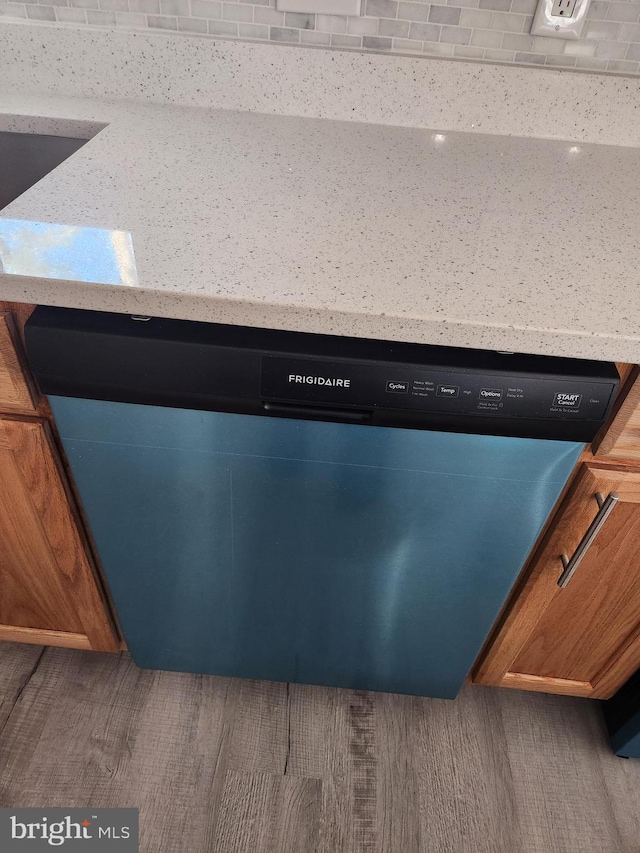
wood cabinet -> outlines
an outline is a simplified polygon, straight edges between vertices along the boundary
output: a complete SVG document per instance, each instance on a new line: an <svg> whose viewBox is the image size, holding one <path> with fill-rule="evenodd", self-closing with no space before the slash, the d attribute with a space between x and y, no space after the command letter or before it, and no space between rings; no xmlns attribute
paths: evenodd
<svg viewBox="0 0 640 853"><path fill-rule="evenodd" d="M617 407L611 423L595 448L597 457L603 459L627 460L640 466L640 368L635 365L631 373L629 389Z"/></svg>
<svg viewBox="0 0 640 853"><path fill-rule="evenodd" d="M55 442L52 425L48 421L46 404L39 403L26 369L19 338L19 312L15 315L0 303L0 639L110 651L119 649L119 641L105 601L79 514Z"/></svg>
<svg viewBox="0 0 640 853"><path fill-rule="evenodd" d="M612 419L583 457L577 471L512 594L473 671L472 680L478 683L596 698L609 698L640 666L640 367L618 364L623 386L615 405ZM620 496L590 545L566 588L557 585L564 567L561 555L572 556L599 512L598 494L603 499L613 492Z"/></svg>
<svg viewBox="0 0 640 853"><path fill-rule="evenodd" d="M480 683L599 698L609 698L640 665L640 468L602 463L594 459L581 466L555 518L534 557L524 584L514 597L473 680ZM594 539L567 586L561 590L557 582L563 570L561 555L572 555L599 511L596 494L606 496L613 492L619 494L619 499Z"/></svg>
<svg viewBox="0 0 640 853"><path fill-rule="evenodd" d="M0 310L0 411L35 411L37 399L28 371L23 363L16 325L11 312Z"/></svg>

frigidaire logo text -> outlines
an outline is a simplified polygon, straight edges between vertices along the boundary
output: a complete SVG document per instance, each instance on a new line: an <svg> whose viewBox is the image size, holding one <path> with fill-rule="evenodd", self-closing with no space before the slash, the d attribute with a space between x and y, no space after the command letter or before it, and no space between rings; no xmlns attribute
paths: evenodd
<svg viewBox="0 0 640 853"><path fill-rule="evenodd" d="M66 841L75 840L89 840L95 838L113 838L128 839L130 835L129 827L118 827L117 834L114 834L114 828L101 826L95 831L93 823L86 818L80 822L74 822L69 815L58 821L49 821L45 815L38 822L20 822L13 814L10 818L11 840L36 840L45 841L52 846L62 846Z"/></svg>
<svg viewBox="0 0 640 853"><path fill-rule="evenodd" d="M350 388L351 380L342 378L333 378L314 375L307 375L289 374L288 379L289 383L298 383L337 387Z"/></svg>

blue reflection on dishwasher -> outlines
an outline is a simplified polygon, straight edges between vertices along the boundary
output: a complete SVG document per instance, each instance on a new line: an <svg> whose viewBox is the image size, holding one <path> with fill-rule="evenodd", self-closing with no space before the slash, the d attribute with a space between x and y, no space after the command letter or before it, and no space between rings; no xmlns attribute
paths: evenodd
<svg viewBox="0 0 640 853"><path fill-rule="evenodd" d="M139 666L445 697L455 697L583 447L580 443L446 433L165 408L55 397L50 399L130 651Z"/></svg>

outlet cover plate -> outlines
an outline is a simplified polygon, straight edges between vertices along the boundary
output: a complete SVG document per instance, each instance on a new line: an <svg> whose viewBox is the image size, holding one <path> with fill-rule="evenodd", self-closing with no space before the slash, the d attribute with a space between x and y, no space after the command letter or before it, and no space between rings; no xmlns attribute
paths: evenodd
<svg viewBox="0 0 640 853"><path fill-rule="evenodd" d="M566 39L576 40L581 38L585 23L587 11L591 0L576 0L572 17L565 17L553 14L554 6L554 0L539 0L530 31L531 35L536 35Z"/></svg>
<svg viewBox="0 0 640 853"><path fill-rule="evenodd" d="M359 16L360 12L361 0L276 0L276 8L278 11L328 15L349 16Z"/></svg>

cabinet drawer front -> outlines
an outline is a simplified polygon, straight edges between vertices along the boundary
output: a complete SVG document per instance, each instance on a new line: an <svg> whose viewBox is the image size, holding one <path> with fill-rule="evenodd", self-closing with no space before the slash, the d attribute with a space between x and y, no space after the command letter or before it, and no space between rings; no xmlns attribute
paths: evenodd
<svg viewBox="0 0 640 853"><path fill-rule="evenodd" d="M513 663L512 672L538 677L590 685L590 694L596 696L613 692L611 678L617 679L621 663L631 650L628 645L634 645L636 651L628 675L633 672L638 662L638 632L640 628L640 526L640 507L635 493L626 501L625 488L619 488L620 500L584 557L566 588L556 591ZM550 575L560 568L556 550L569 553L577 545L576 538L584 532L597 511L594 494L609 489L607 479L586 477L577 514L558 527L558 536L543 558L548 564Z"/></svg>
<svg viewBox="0 0 640 853"><path fill-rule="evenodd" d="M18 339L11 315L7 312L0 312L0 410L11 411L34 411L35 407L27 372L21 361Z"/></svg>
<svg viewBox="0 0 640 853"><path fill-rule="evenodd" d="M513 604L476 674L479 682L519 688L607 699L640 665L640 473L635 469L592 462L583 465L550 530L534 558L529 577ZM557 581L563 570L562 554L566 561L585 541L589 541L575 572L565 588L558 588ZM585 536L598 515L597 495L612 495L618 499L609 516L592 536Z"/></svg>

